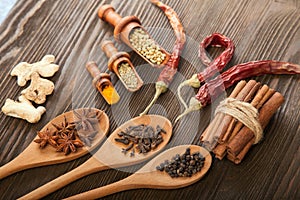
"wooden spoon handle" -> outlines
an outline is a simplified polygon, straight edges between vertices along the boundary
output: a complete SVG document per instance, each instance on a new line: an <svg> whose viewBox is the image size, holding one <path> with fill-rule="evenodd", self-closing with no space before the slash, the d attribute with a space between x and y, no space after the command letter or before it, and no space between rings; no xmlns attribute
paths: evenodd
<svg viewBox="0 0 300 200"><path fill-rule="evenodd" d="M18 198L21 200L30 199L39 199L61 188L78 179L90 174L104 170L109 168L109 167L101 163L96 159L92 157L84 163L78 167L67 173L57 178L38 188L22 197Z"/></svg>
<svg viewBox="0 0 300 200"><path fill-rule="evenodd" d="M136 182L139 181L134 178L136 178L135 175L132 175L128 177L117 182L101 187L85 192L66 198L65 200L69 200L88 199L96 199L112 194L123 191L134 189L143 188L143 184L140 184Z"/></svg>
<svg viewBox="0 0 300 200"><path fill-rule="evenodd" d="M0 168L0 180L12 174L22 170L22 167L19 165L15 165L12 161L10 162L5 165L1 167Z"/></svg>
<svg viewBox="0 0 300 200"><path fill-rule="evenodd" d="M21 157L21 153L20 155L8 163L1 167L0 168L0 180L4 178L17 172L21 171L25 169L32 168L30 167L34 166L31 161L24 162L24 160L22 156Z"/></svg>

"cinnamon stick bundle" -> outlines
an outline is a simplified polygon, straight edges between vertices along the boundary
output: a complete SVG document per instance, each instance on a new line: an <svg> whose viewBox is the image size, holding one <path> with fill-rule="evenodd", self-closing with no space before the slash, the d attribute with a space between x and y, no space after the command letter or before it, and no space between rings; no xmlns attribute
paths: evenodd
<svg viewBox="0 0 300 200"><path fill-rule="evenodd" d="M218 139L222 134L224 130L224 129L232 118L231 116L223 114L224 113L218 113L215 117L212 122L207 128L201 136L200 140L201 140L204 145L208 150L212 150L215 146L217 143ZM252 89L256 85L256 81L252 80L247 83L245 82L247 81L240 81L232 92L229 97L231 98L235 98L242 101ZM217 133L215 134L210 134L212 133Z"/></svg>
<svg viewBox="0 0 300 200"><path fill-rule="evenodd" d="M229 156L231 161L236 162L234 163L239 164L244 157L255 141L255 137L253 133L248 127L244 126L228 145L227 148L227 152ZM273 115L282 104L284 102L284 98L280 93L276 92L262 107L260 110L259 115L259 121L263 129L264 128L265 128Z"/></svg>
<svg viewBox="0 0 300 200"><path fill-rule="evenodd" d="M251 129L230 115L222 113L218 113L204 132L200 139L204 146L215 153L216 157L221 160L227 155L227 158L237 164L240 163L253 144L257 143L258 139ZM266 85L261 87L261 84L251 79L247 84L244 80L240 82L229 97L237 99L237 100L249 103L258 110L258 121L263 129L266 127L272 116L282 104L284 100L283 96Z"/></svg>
<svg viewBox="0 0 300 200"><path fill-rule="evenodd" d="M213 151L218 159L223 159L223 158L226 154L228 144L237 134L243 126L244 125L240 122L236 122L238 123L236 124L231 123L227 130L227 131L222 139L219 140L223 141L225 142L220 143ZM263 85L259 90L251 102L251 105L255 107L256 109L260 109L263 104L276 92L272 89L270 89L267 85ZM237 120L232 120L232 122L235 122ZM234 128L231 127L234 126ZM230 137L227 136L229 135Z"/></svg>

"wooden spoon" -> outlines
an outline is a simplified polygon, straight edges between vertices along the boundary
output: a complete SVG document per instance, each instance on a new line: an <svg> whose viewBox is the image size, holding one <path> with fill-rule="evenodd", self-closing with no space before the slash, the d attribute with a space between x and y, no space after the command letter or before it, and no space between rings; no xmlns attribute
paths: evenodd
<svg viewBox="0 0 300 200"><path fill-rule="evenodd" d="M126 122L119 127L111 134L107 140L95 154L88 160L84 163L78 167L67 173L61 176L42 186L22 197L19 199L39 199L51 193L76 180L90 174L111 168L123 167L133 165L144 161L150 158L156 154L166 146L170 139L172 135L172 126L169 120L162 116L156 115L144 115L146 116L137 117ZM158 125L166 131L166 134L162 134L163 138L163 142L155 149L145 154L141 154L137 153L131 158L130 153L125 154L120 151L126 146L114 140L119 137L118 135L121 131L125 131L129 126L134 126L142 124L149 125L155 128Z"/></svg>
<svg viewBox="0 0 300 200"><path fill-rule="evenodd" d="M88 112L100 112L99 117L100 116L98 125L94 127L98 132L95 137L90 147L89 146L85 146L81 148L78 148L76 152L66 155L62 152L57 152L52 146L48 145L44 149L39 148L39 144L32 141L29 145L23 152L10 162L0 168L0 180L5 177L22 170L42 166L49 165L66 162L80 157L86 154L92 150L103 141L109 129L109 121L108 117L104 112L94 108L84 108L75 110L77 113ZM56 130L52 123L60 126L65 119L69 122L73 122L79 119L75 116L73 111L69 111L60 115L53 119L43 127L41 131L44 131L48 128L51 132ZM38 139L39 137L37 136L33 139Z"/></svg>
<svg viewBox="0 0 300 200"><path fill-rule="evenodd" d="M174 189L184 187L194 183L201 179L204 176L211 166L212 158L210 154L207 150L202 147L194 145L183 145L181 146L174 147L162 153L153 159L143 167L134 174L124 179L106 186L101 187L67 198L67 200L80 199L96 199L108 195L122 191L133 189L143 188L166 189ZM177 154L183 154L188 147L192 148L190 153L199 152L205 157L205 161L203 167L200 172L195 174L190 177L185 177L171 178L168 173L156 170L156 166L160 165L161 162L162 164L165 160L169 160Z"/></svg>

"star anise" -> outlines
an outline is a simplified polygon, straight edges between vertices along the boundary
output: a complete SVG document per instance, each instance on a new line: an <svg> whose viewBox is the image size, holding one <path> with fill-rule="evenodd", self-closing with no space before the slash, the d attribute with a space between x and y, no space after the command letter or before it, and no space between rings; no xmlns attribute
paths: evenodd
<svg viewBox="0 0 300 200"><path fill-rule="evenodd" d="M73 122L76 124L76 129L82 129L85 131L94 131L94 127L93 125L99 122L100 117L102 113L101 112L90 109L83 109L83 112L80 113L75 110L74 111L75 117L79 119Z"/></svg>
<svg viewBox="0 0 300 200"><path fill-rule="evenodd" d="M58 139L57 142L59 144L57 148L57 151L62 151L67 155L71 152L75 152L78 150L76 149L84 146L84 144L78 139L76 139L74 132L75 131L72 131L67 134L65 133L61 133L61 138Z"/></svg>
<svg viewBox="0 0 300 200"><path fill-rule="evenodd" d="M90 147L95 137L98 132L99 131L85 131L81 130L77 132L78 136L82 142L86 145Z"/></svg>
<svg viewBox="0 0 300 200"><path fill-rule="evenodd" d="M61 123L61 125L59 125L52 123L53 126L57 129L57 133L60 135L63 134L67 134L67 136L70 132L74 131L75 127L75 124L73 123L69 123L64 115L64 122Z"/></svg>
<svg viewBox="0 0 300 200"><path fill-rule="evenodd" d="M48 131L50 130L47 127L46 131L41 131L37 132L37 133L39 137L39 139L35 139L34 142L38 143L40 146L40 148L43 148L49 144L54 147L58 147L56 146L58 145L56 141L59 137L55 132Z"/></svg>

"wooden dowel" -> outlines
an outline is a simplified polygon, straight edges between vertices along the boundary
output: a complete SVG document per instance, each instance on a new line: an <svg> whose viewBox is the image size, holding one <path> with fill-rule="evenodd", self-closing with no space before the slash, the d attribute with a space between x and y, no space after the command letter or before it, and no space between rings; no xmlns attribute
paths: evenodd
<svg viewBox="0 0 300 200"><path fill-rule="evenodd" d="M225 115L222 113L218 113L214 118L207 128L206 129L202 134L200 138L200 141L202 141L204 145L205 146L209 149L211 150L213 148L211 144L212 144L212 138L209 137L211 134L213 138L213 135L210 133L213 133L213 129L221 123L222 115ZM229 97L234 98L244 89L247 83L248 82L244 81L245 80L239 82L232 92Z"/></svg>
<svg viewBox="0 0 300 200"><path fill-rule="evenodd" d="M265 128L273 115L282 104L284 102L284 98L280 93L276 92L274 94L262 107L259 114L259 121L263 129ZM253 139L254 135L254 134L249 128L244 126L228 145L227 148L228 148L227 152L234 156L236 156L241 153L241 152L247 144L248 143Z"/></svg>
<svg viewBox="0 0 300 200"><path fill-rule="evenodd" d="M220 131L220 134L219 143L224 143L230 136L231 131L228 131L228 128L233 129L237 121L236 119L229 115L225 115L225 116L223 120L223 126L219 127L218 126L217 132ZM248 102L252 99L257 92L261 86L261 84L260 83L256 83L253 87L245 97L241 95L241 96L238 95L236 99L241 101ZM227 134L227 135L224 134L228 133Z"/></svg>

